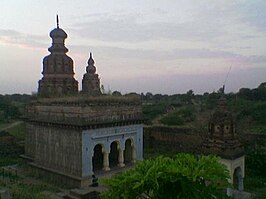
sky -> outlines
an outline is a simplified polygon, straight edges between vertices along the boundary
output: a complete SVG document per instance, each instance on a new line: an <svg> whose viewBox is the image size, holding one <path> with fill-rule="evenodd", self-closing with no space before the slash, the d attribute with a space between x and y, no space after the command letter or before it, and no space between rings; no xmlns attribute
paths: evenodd
<svg viewBox="0 0 266 199"><path fill-rule="evenodd" d="M92 52L100 79L106 90L117 91L124 93L134 92L143 93L149 92L167 94L184 93L191 89L196 93L212 92L218 90L225 82L226 88L225 92L236 92L241 88L254 88L266 80L266 0L258 0L149 0L47 0L43 1L29 0L0 0L0 94L24 93L29 94L37 91L38 85L38 80L42 78L42 59L49 54L48 49L51 45L50 31L56 27L56 13L60 19L60 26L68 35L65 45L69 50L68 54L74 61L75 78L79 81L79 88L86 68L90 52Z"/></svg>

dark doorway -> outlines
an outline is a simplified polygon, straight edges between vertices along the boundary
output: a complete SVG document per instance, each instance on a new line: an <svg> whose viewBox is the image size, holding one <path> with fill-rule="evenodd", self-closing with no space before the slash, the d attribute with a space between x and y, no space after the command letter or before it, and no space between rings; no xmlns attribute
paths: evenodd
<svg viewBox="0 0 266 199"><path fill-rule="evenodd" d="M118 165L118 158L119 154L118 147L118 143L115 141L111 143L110 150L109 159L109 163L110 167L114 167Z"/></svg>
<svg viewBox="0 0 266 199"><path fill-rule="evenodd" d="M92 158L93 166L93 170L94 172L98 170L102 170L103 168L103 154L102 149L103 149L101 144L97 144L94 148L94 153Z"/></svg>
<svg viewBox="0 0 266 199"><path fill-rule="evenodd" d="M243 185L243 181L241 172L241 168L239 167L237 167L234 172L233 179L233 184L234 188L238 190L242 190L243 188L242 189Z"/></svg>
<svg viewBox="0 0 266 199"><path fill-rule="evenodd" d="M133 148L131 139L127 139L125 143L124 159L125 164L131 163L132 162Z"/></svg>

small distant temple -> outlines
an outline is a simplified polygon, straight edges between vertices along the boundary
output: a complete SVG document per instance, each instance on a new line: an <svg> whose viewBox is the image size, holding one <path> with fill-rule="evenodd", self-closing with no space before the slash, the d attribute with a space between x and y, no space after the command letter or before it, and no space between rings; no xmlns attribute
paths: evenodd
<svg viewBox="0 0 266 199"><path fill-rule="evenodd" d="M243 191L244 187L243 182L245 175L245 158L244 147L240 142L237 136L236 132L236 128L234 119L231 113L227 109L226 99L223 94L218 102L217 107L210 119L208 127L208 134L206 139L203 145L203 150L205 154L215 154L221 158L221 163L225 165L229 171L230 177L229 182L234 185L237 190Z"/></svg>
<svg viewBox="0 0 266 199"><path fill-rule="evenodd" d="M119 97L102 95L100 91L100 82L91 52L82 82L82 90L79 94L78 87L78 83L74 78L74 71L73 60L66 55L67 49L64 44L67 35L63 29L59 28L59 21L57 16L57 27L49 33L52 39L52 45L48 50L52 53L43 59L43 76L39 83L38 93L39 97L28 105L25 116L26 124L25 153L24 157L28 162L32 170L36 175L44 177L63 186L72 187L85 187L90 185L92 181L92 175L111 170L128 165L134 164L136 160L142 160L143 156L143 124L141 103L140 98L120 96Z"/></svg>
<svg viewBox="0 0 266 199"><path fill-rule="evenodd" d="M101 94L100 87L100 80L98 76L98 74L96 74L96 67L94 66L95 62L92 57L92 53L90 53L90 56L88 61L88 65L86 68L86 72L83 77L82 82L82 91L84 94L93 95L99 95Z"/></svg>

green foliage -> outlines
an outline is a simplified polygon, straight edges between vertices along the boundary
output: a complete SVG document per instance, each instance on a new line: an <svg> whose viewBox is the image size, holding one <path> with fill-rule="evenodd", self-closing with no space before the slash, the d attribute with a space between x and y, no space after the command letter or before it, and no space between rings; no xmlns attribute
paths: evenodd
<svg viewBox="0 0 266 199"><path fill-rule="evenodd" d="M9 129L8 130L9 134L15 137L17 141L24 141L25 137L26 127L25 123L20 123L20 124L13 127Z"/></svg>
<svg viewBox="0 0 266 199"><path fill-rule="evenodd" d="M153 104L143 105L143 112L144 116L147 121L147 123L151 123L151 119L152 120L158 116L165 113L166 112L167 104L161 103L159 104Z"/></svg>
<svg viewBox="0 0 266 199"><path fill-rule="evenodd" d="M172 112L171 112L166 116L161 119L161 122L166 125L183 125L187 122L191 122L195 120L195 109L191 106L187 106L189 107L184 107L179 110Z"/></svg>
<svg viewBox="0 0 266 199"><path fill-rule="evenodd" d="M0 166L5 166L9 165L16 164L19 162L19 155L23 154L24 152L24 147L23 143L19 144L18 141L23 141L24 139L25 127L25 123L24 125L23 123L13 127L7 131L1 131L0 133L0 137L1 141L0 142L0 146L1 150L0 151Z"/></svg>
<svg viewBox="0 0 266 199"><path fill-rule="evenodd" d="M13 199L47 199L47 195L42 194L43 191L48 191L46 190L53 192L57 191L57 188L49 185L43 184L27 184L19 182L1 182L0 180L0 186L3 186L8 188L10 192L13 197Z"/></svg>
<svg viewBox="0 0 266 199"><path fill-rule="evenodd" d="M266 181L266 177L264 176L253 176L249 174L250 175L246 175L244 182L245 185L244 186L246 191L250 192L254 194L256 194L255 195L254 199L262 199L266 198L266 186L265 188Z"/></svg>
<svg viewBox="0 0 266 199"><path fill-rule="evenodd" d="M179 154L172 158L160 156L154 159L145 160L137 163L134 169L108 179L103 179L102 182L110 188L101 195L105 198L123 198L132 199L139 198L165 199L163 198L172 199L183 199L220 198L227 198L226 194L221 190L228 186L227 180L229 176L225 166L219 163L217 157L211 156L202 156L198 157L188 154Z"/></svg>
<svg viewBox="0 0 266 199"><path fill-rule="evenodd" d="M266 101L262 101L254 102L246 100L242 100L240 99L233 105L233 109L238 112L237 118L238 120L243 119L247 117L251 117L258 125L265 125L266 123Z"/></svg>
<svg viewBox="0 0 266 199"><path fill-rule="evenodd" d="M30 96L28 95L23 95L16 94L12 95L4 95L6 96L0 95L0 120L5 121L7 121L11 119L16 119L20 117L25 107L25 104L30 100Z"/></svg>
<svg viewBox="0 0 266 199"><path fill-rule="evenodd" d="M252 149L247 150L246 159L246 166L249 173L256 176L262 176L266 177L266 172L265 168L266 162L266 151L259 147L258 148Z"/></svg>
<svg viewBox="0 0 266 199"><path fill-rule="evenodd" d="M241 88L238 93L239 97L244 98L242 99L253 100L266 100L266 89L265 84L266 86L265 82L263 83L257 88L253 89L245 88Z"/></svg>
<svg viewBox="0 0 266 199"><path fill-rule="evenodd" d="M17 164L19 161L19 159L15 157L0 157L0 167L4 166Z"/></svg>
<svg viewBox="0 0 266 199"><path fill-rule="evenodd" d="M251 128L251 131L257 133L259 133L264 134L262 133L266 134L266 126L256 126L258 127Z"/></svg>
<svg viewBox="0 0 266 199"><path fill-rule="evenodd" d="M221 95L222 94L214 92L209 94L205 97L207 98L206 101L206 107L209 109L214 109L217 104L217 102Z"/></svg>
<svg viewBox="0 0 266 199"><path fill-rule="evenodd" d="M182 117L179 112L173 112L171 113L170 113L166 116L164 117L160 120L162 124L171 126L178 125L184 125L185 122L183 117L182 119Z"/></svg>

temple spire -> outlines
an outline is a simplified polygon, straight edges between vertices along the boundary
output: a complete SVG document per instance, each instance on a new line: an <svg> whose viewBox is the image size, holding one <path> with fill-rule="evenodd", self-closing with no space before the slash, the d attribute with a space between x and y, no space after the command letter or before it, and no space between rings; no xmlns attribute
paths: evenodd
<svg viewBox="0 0 266 199"><path fill-rule="evenodd" d="M57 13L56 18L57 28L59 28L59 18Z"/></svg>

